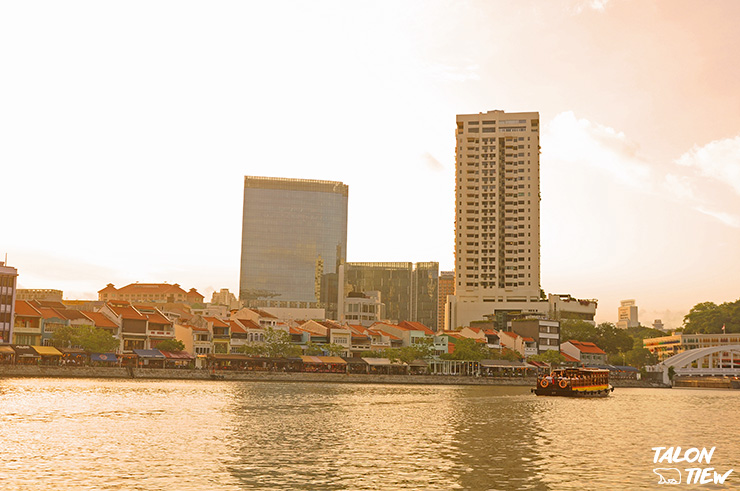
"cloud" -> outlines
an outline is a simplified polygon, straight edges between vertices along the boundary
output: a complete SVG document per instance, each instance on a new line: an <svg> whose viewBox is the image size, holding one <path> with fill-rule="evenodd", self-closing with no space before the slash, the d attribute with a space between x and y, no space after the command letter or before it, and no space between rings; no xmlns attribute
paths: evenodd
<svg viewBox="0 0 740 491"><path fill-rule="evenodd" d="M604 183L619 183L625 189L688 207L699 213L709 216L730 227L740 228L740 215L734 211L740 209L740 136L711 142L703 146L695 146L672 162L653 162L641 156L639 145L623 133L612 128L583 118L577 118L571 110L557 115L546 125L542 136L545 158L552 158L571 174L596 171L609 180Z"/></svg>
<svg viewBox="0 0 740 491"><path fill-rule="evenodd" d="M444 171L445 167L433 156L427 152L422 156L425 167L430 170L436 172L440 172Z"/></svg>
<svg viewBox="0 0 740 491"><path fill-rule="evenodd" d="M576 15L581 13L587 9L591 9L600 12L604 12L609 1L610 0L579 0L572 8L572 10Z"/></svg>
<svg viewBox="0 0 740 491"><path fill-rule="evenodd" d="M548 157L577 166L598 170L612 178L620 181L631 188L648 191L652 188L654 179L649 164L639 157L639 147L636 142L629 140L623 133L606 126L581 118L577 118L571 110L558 114L546 127L543 136L543 148L547 149Z"/></svg>

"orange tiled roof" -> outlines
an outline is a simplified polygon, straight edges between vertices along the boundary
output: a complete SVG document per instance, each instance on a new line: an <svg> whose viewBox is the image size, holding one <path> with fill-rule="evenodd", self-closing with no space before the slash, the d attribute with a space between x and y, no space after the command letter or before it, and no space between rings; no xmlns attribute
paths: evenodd
<svg viewBox="0 0 740 491"><path fill-rule="evenodd" d="M80 319L89 320L81 311L79 311L72 309L53 309L61 315L61 318L69 320L76 320Z"/></svg>
<svg viewBox="0 0 740 491"><path fill-rule="evenodd" d="M49 307L38 307L37 309L41 314L41 315L45 320L53 318L64 319L62 315L54 309Z"/></svg>
<svg viewBox="0 0 740 491"><path fill-rule="evenodd" d="M112 301L107 303L107 305L111 311L112 311L118 316L122 317L123 319L136 320L146 320L146 317L137 310L127 302L119 301Z"/></svg>
<svg viewBox="0 0 740 491"><path fill-rule="evenodd" d="M171 324L171 321L170 321L165 317L156 311L155 313L149 313L145 314L147 318L147 319L150 323L163 324Z"/></svg>
<svg viewBox="0 0 740 491"><path fill-rule="evenodd" d="M585 353L600 354L607 354L602 350L598 346L591 342L582 342L575 340L569 340L569 342L575 346L580 351Z"/></svg>
<svg viewBox="0 0 740 491"><path fill-rule="evenodd" d="M212 323L214 327L229 327L229 325L223 321L215 317L204 317L204 321L205 320Z"/></svg>
<svg viewBox="0 0 740 491"><path fill-rule="evenodd" d="M293 327L289 327L289 333L292 334L302 334L307 331L304 331L301 329Z"/></svg>
<svg viewBox="0 0 740 491"><path fill-rule="evenodd" d="M158 294L173 293L186 295L186 293L180 286L179 284L153 283L135 283L124 286L117 290L118 293L137 294Z"/></svg>
<svg viewBox="0 0 740 491"><path fill-rule="evenodd" d="M411 321L404 321L399 324L399 327L404 328L421 331L429 335L434 335L435 333L425 325L419 322Z"/></svg>
<svg viewBox="0 0 740 491"><path fill-rule="evenodd" d="M231 330L232 333L246 333L247 331L239 322L232 320L229 323Z"/></svg>
<svg viewBox="0 0 740 491"><path fill-rule="evenodd" d="M118 326L111 320L103 314L99 312L91 312L83 311L82 313L93 322L96 327L105 328L117 328Z"/></svg>
<svg viewBox="0 0 740 491"><path fill-rule="evenodd" d="M401 340L401 338L393 335L384 331L378 330L376 331L392 340Z"/></svg>
<svg viewBox="0 0 740 491"><path fill-rule="evenodd" d="M20 300L16 300L15 305L15 312L16 316L37 317L41 317L42 315L33 305L26 301Z"/></svg>
<svg viewBox="0 0 740 491"><path fill-rule="evenodd" d="M534 342L534 339L530 337L523 337L523 340L529 342Z"/></svg>
<svg viewBox="0 0 740 491"><path fill-rule="evenodd" d="M579 362L579 360L561 351L561 355L563 355L566 361L569 362Z"/></svg>
<svg viewBox="0 0 740 491"><path fill-rule="evenodd" d="M276 319L278 318L274 315L266 311L254 308L252 308L248 309L257 314L261 317L266 318Z"/></svg>

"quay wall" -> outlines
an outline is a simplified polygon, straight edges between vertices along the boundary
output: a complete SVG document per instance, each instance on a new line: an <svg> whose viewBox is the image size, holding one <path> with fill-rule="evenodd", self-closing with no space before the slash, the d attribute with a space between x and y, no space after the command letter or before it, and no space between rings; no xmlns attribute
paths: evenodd
<svg viewBox="0 0 740 491"><path fill-rule="evenodd" d="M110 367L92 367L0 365L0 377L45 377L143 379L195 380L260 381L334 383L443 385L508 386L525 386L534 387L536 380L532 377L505 378L501 377L475 377L448 375L399 375L289 372L231 371L227 370L217 371L214 375L208 370L142 368ZM612 380L614 387L668 387L655 382L631 380Z"/></svg>

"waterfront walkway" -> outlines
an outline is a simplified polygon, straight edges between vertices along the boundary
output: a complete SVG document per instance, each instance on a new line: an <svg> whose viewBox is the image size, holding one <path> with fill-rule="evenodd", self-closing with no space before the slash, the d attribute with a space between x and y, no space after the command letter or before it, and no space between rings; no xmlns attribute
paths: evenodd
<svg viewBox="0 0 740 491"><path fill-rule="evenodd" d="M92 378L196 380L260 381L383 384L452 385L528 386L534 387L536 382L535 377L479 377L455 375L394 375L372 374L320 373L290 372L246 371L218 370L214 372L203 369L175 369L111 367L41 366L0 365L0 377L49 377ZM667 387L658 383L643 381L617 379L610 382L616 387Z"/></svg>

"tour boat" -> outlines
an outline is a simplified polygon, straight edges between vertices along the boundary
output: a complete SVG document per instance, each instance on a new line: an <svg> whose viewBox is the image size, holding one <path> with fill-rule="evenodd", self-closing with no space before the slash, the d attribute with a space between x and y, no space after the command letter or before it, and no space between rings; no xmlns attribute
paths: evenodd
<svg viewBox="0 0 740 491"><path fill-rule="evenodd" d="M575 397L607 397L614 389L609 383L609 370L592 368L566 368L553 370L550 374L537 377L537 387L531 390L537 395Z"/></svg>

